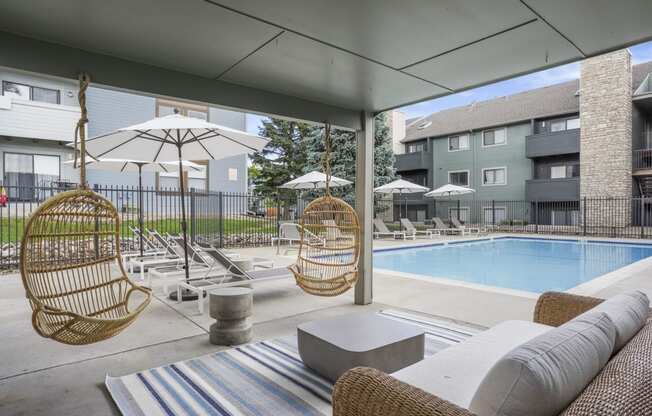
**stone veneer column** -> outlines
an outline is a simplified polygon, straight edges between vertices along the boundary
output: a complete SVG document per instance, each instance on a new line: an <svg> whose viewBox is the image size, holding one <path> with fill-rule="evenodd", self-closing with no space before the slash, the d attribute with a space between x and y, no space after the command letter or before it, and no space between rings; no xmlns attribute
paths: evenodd
<svg viewBox="0 0 652 416"><path fill-rule="evenodd" d="M620 50L583 61L581 65L580 92L580 122L581 126L580 145L580 193L582 198L629 198L621 201L607 203L595 201L587 205L586 224L590 226L626 226L630 224L631 217L629 199L632 195L632 104L631 100L632 90L631 56L627 50Z"/></svg>

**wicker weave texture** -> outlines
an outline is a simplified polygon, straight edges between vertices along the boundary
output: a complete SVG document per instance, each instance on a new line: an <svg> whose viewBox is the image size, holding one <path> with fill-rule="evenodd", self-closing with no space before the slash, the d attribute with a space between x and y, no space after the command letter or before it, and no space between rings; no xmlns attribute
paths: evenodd
<svg viewBox="0 0 652 416"><path fill-rule="evenodd" d="M32 324L40 335L66 344L81 345L100 341L116 335L129 325L150 302L151 290L133 284L127 277L120 260L120 241L118 213L109 201L86 188L61 193L47 200L32 214L27 222L21 247L21 275L26 294L33 311ZM140 293L142 298L132 300L139 305L131 311L129 303L131 295L136 292Z"/></svg>
<svg viewBox="0 0 652 416"><path fill-rule="evenodd" d="M350 289L358 279L358 264L360 248L360 227L357 215L353 208L344 201L328 194L313 201L306 207L300 221L301 229L301 238L297 260L290 268L294 275L297 283L307 293L320 296L336 296ZM306 230L319 239L307 235Z"/></svg>
<svg viewBox="0 0 652 416"><path fill-rule="evenodd" d="M370 368L358 367L348 371L338 379L333 392L333 416L474 416L471 412L415 387L400 381L380 371Z"/></svg>
<svg viewBox="0 0 652 416"><path fill-rule="evenodd" d="M535 307L533 322L557 327L596 306L603 301L602 299L559 292L546 292L540 296Z"/></svg>
<svg viewBox="0 0 652 416"><path fill-rule="evenodd" d="M608 363L577 399L563 412L561 416L645 416L652 415L652 320L650 317L645 326Z"/></svg>

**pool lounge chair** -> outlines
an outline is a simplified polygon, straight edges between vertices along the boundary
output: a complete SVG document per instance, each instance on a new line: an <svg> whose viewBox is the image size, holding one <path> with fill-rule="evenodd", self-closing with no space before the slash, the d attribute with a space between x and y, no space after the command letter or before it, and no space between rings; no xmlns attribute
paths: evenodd
<svg viewBox="0 0 652 416"><path fill-rule="evenodd" d="M156 230L148 230L148 234L154 238L165 250L166 254L162 256L158 256L130 257L128 260L129 272L133 274L137 266L139 270L139 276L141 281L145 281L145 270L151 267L159 267L175 265L182 261L183 261L183 256L179 256L173 244L161 235Z"/></svg>
<svg viewBox="0 0 652 416"><path fill-rule="evenodd" d="M150 239L143 235L143 254L141 255L139 250L122 253L121 254L123 260L123 264L126 269L128 266L128 261L130 258L139 257L146 258L154 256L164 256L168 254L167 250L156 245ZM135 235L136 239L136 244L140 245L141 231L138 227L128 226L129 230Z"/></svg>
<svg viewBox="0 0 652 416"><path fill-rule="evenodd" d="M457 218L453 217L450 219L453 226L457 229L462 230L462 235L471 234L475 233L478 234L482 232L480 228L478 227L471 227L461 224Z"/></svg>
<svg viewBox="0 0 652 416"><path fill-rule="evenodd" d="M373 223L376 230L374 233L374 238L380 238L384 236L389 236L395 239L399 237L406 241L407 238L416 239L414 234L409 235L404 231L393 231L389 230L384 222L379 218L375 218Z"/></svg>
<svg viewBox="0 0 652 416"><path fill-rule="evenodd" d="M284 255L288 253L294 242L299 243L301 240L301 225L294 223L282 223L279 228L279 237L272 237L272 247L276 242L277 248L276 254L279 254L281 242L286 241L288 245L284 253ZM308 230L304 228L303 231L305 236L313 242L317 244L324 244L324 240Z"/></svg>
<svg viewBox="0 0 652 416"><path fill-rule="evenodd" d="M432 239L433 234L439 235L440 233L436 231L430 230L418 230L411 222L408 218L401 218L400 221L402 225L406 230L407 235L413 238L420 235Z"/></svg>
<svg viewBox="0 0 652 416"><path fill-rule="evenodd" d="M435 225L435 228L427 229L430 231L434 232L438 232L440 235L443 234L447 235L452 234L463 234L463 230L447 227L439 217L433 217L432 220Z"/></svg>

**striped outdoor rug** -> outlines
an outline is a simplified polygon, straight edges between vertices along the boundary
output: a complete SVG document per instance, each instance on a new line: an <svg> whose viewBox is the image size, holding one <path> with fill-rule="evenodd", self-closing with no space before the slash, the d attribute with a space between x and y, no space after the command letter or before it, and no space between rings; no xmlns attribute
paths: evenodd
<svg viewBox="0 0 652 416"><path fill-rule="evenodd" d="M106 377L106 386L123 415L258 415L330 415L333 384L302 364L297 350L296 335L252 344L148 370L121 377ZM393 310L378 312L387 317L410 323L423 328L426 333L426 357L479 332L476 328L468 327L441 320L433 320Z"/></svg>

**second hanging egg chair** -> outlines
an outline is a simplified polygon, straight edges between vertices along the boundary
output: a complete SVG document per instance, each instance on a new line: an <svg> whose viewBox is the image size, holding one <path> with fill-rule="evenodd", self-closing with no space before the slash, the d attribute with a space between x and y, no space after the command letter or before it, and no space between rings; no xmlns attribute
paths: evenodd
<svg viewBox="0 0 652 416"><path fill-rule="evenodd" d="M115 336L131 324L151 301L151 289L141 287L130 281L123 267L120 252L120 223L118 214L111 202L87 188L85 177L85 139L84 126L86 122L85 92L89 83L89 77L83 73L80 77L79 99L81 110L81 117L76 130L80 140L81 163L80 170L80 185L78 189L60 193L43 202L30 216L25 227L20 254L20 270L27 298L32 309L32 324L38 334L64 344L79 345L94 343ZM136 293L141 294L141 299L131 298ZM132 309L130 302L136 305Z"/></svg>
<svg viewBox="0 0 652 416"><path fill-rule="evenodd" d="M360 226L357 214L351 206L342 199L333 197L330 193L329 181L331 176L330 165L331 148L330 125L325 124L325 151L323 163L327 178L325 196L315 199L305 209L299 222L301 233L297 261L290 268L294 275L297 285L310 294L320 296L335 296L345 292L354 286L358 278L358 264L360 253ZM321 238L315 239L303 234L307 231Z"/></svg>

